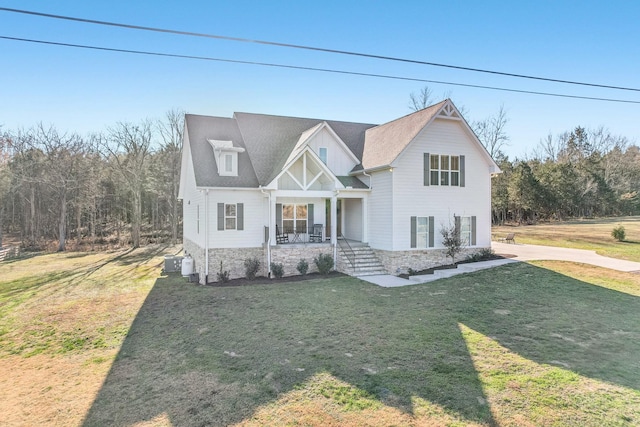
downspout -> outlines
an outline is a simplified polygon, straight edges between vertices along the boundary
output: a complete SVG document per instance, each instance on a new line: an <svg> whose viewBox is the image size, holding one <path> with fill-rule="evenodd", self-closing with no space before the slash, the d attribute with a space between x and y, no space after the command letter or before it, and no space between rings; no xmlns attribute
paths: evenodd
<svg viewBox="0 0 640 427"><path fill-rule="evenodd" d="M207 188L205 191L205 211L204 215L205 219L204 224L205 222L205 271L204 284L206 285L208 281L209 269L209 218L208 211L209 206L208 197L209 191Z"/></svg>
<svg viewBox="0 0 640 427"><path fill-rule="evenodd" d="M333 248L334 269L335 270L337 270L337 249L338 243L337 226L338 228L337 222L338 218L336 218L336 239ZM337 198L339 194L339 190L335 190L336 204L336 213L337 211ZM332 215L334 214L332 211Z"/></svg>
<svg viewBox="0 0 640 427"><path fill-rule="evenodd" d="M367 174L363 168L362 174L365 176L369 177L370 180L369 189L372 189L372 180L371 175Z"/></svg>
<svg viewBox="0 0 640 427"><path fill-rule="evenodd" d="M271 251L270 247L271 237L271 228L272 224L271 211L271 196L272 196L271 192L266 193L262 187L263 186L259 186L260 190L263 195L267 193L269 201L268 203L269 221L269 230L267 242L266 241L267 247L267 265L268 277L271 278Z"/></svg>

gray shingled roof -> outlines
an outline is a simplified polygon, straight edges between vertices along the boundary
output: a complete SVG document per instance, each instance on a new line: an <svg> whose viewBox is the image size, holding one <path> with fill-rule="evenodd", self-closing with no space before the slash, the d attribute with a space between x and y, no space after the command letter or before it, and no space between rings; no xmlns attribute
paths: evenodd
<svg viewBox="0 0 640 427"><path fill-rule="evenodd" d="M246 148L235 119L186 114L185 119L192 156L195 175L196 185L200 187L258 187L258 181L249 156L246 152L238 154L238 170L243 172L236 177L232 176L218 176L213 149L206 139L232 141L234 146Z"/></svg>
<svg viewBox="0 0 640 427"><path fill-rule="evenodd" d="M233 118L226 118L186 115L186 124L192 151L197 186L206 187L256 187L269 184L281 171L288 156L295 146L303 132L325 121L343 141L358 159L362 159L365 131L376 125L370 124L354 123L317 119L300 118L244 113L235 113ZM231 140L236 147L243 147L247 151L238 155L238 168L240 172L238 177L218 176L212 149L206 139Z"/></svg>
<svg viewBox="0 0 640 427"><path fill-rule="evenodd" d="M365 189L369 188L368 186L361 181L357 177L353 176L337 176L338 180L346 187L351 187L355 189Z"/></svg>

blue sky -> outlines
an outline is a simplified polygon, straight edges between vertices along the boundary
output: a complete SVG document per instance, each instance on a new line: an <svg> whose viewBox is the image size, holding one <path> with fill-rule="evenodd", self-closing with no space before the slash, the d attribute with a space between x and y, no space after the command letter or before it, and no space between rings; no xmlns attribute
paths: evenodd
<svg viewBox="0 0 640 427"><path fill-rule="evenodd" d="M111 1L107 2L0 0L0 6L67 16L359 52L568 80L640 88L640 27L636 22L640 12L640 1L538 1L534 2L462 1L380 1L358 2L336 1ZM118 122L162 117L166 111L176 107L195 114L230 116L237 111L374 123L383 123L409 113L409 94L420 90L424 83L214 62L144 56L0 40L0 123L6 129L29 127L39 122L56 125L60 130L80 132L101 131ZM572 86L427 66L245 43L148 32L65 21L0 11L0 35L76 44L305 66L575 95L640 101L640 92ZM603 126L640 144L640 105L547 97L428 83L436 99L449 94L457 105L466 107L468 121L484 119L504 104L509 120L507 131L512 141L505 151L513 158L529 152L549 133L555 135L580 125L591 128Z"/></svg>

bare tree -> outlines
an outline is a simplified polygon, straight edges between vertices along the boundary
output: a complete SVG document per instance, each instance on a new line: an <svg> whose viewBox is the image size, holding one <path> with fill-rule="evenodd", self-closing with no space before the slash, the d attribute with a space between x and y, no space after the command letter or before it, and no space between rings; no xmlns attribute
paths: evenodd
<svg viewBox="0 0 640 427"><path fill-rule="evenodd" d="M178 196L180 181L180 176L182 145L184 126L184 111L174 109L167 112L164 121L158 121L158 127L159 133L162 140L162 144L160 153L162 157L162 161L164 168L164 180L165 184L169 185L169 194L168 198L170 214L171 235L173 243L177 243L178 233L178 227L180 215L179 209Z"/></svg>
<svg viewBox="0 0 640 427"><path fill-rule="evenodd" d="M471 125L478 138L492 157L497 160L504 157L503 148L508 145L509 139L505 129L508 122L507 114L503 105L501 105L495 116L491 116L481 121L475 122Z"/></svg>
<svg viewBox="0 0 640 427"><path fill-rule="evenodd" d="M41 123L36 127L33 141L37 144L33 148L42 150L44 156L46 173L41 176L43 185L48 189L49 194L52 198L52 205L58 204L58 251L64 251L66 247L67 227L67 214L71 196L79 186L81 181L80 164L83 152L83 140L76 134L61 134L52 126L45 128Z"/></svg>
<svg viewBox="0 0 640 427"><path fill-rule="evenodd" d="M423 109L431 105L433 100L432 96L433 94L432 90L428 86L424 86L418 93L412 92L410 96L409 108L414 111L418 111Z"/></svg>
<svg viewBox="0 0 640 427"><path fill-rule="evenodd" d="M11 145L11 139L8 134L0 131L0 249L3 245L3 235L4 215L8 201L11 183L11 177L9 165Z"/></svg>
<svg viewBox="0 0 640 427"><path fill-rule="evenodd" d="M140 239L142 219L142 200L144 185L146 177L146 164L151 152L153 135L151 122L147 120L137 125L121 122L109 129L109 137L103 146L110 162L122 179L126 186L131 198L131 233L132 245L135 249L140 246Z"/></svg>

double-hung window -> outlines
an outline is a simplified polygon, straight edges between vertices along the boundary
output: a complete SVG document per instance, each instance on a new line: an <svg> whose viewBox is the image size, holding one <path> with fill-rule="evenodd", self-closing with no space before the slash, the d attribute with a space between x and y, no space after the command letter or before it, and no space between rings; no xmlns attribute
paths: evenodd
<svg viewBox="0 0 640 427"><path fill-rule="evenodd" d="M463 246L476 246L476 216L455 216L455 225L460 237L461 242Z"/></svg>
<svg viewBox="0 0 640 427"><path fill-rule="evenodd" d="M417 217L416 230L416 246L419 248L427 248L429 241L429 217Z"/></svg>
<svg viewBox="0 0 640 427"><path fill-rule="evenodd" d="M237 223L237 204L225 204L225 215L224 219L225 223L225 230L235 230Z"/></svg>
<svg viewBox="0 0 640 427"><path fill-rule="evenodd" d="M234 203L230 204L226 203L217 203L217 231L234 230L244 230L244 203Z"/></svg>
<svg viewBox="0 0 640 427"><path fill-rule="evenodd" d="M430 248L434 247L434 216L411 216L411 227L410 248Z"/></svg>

